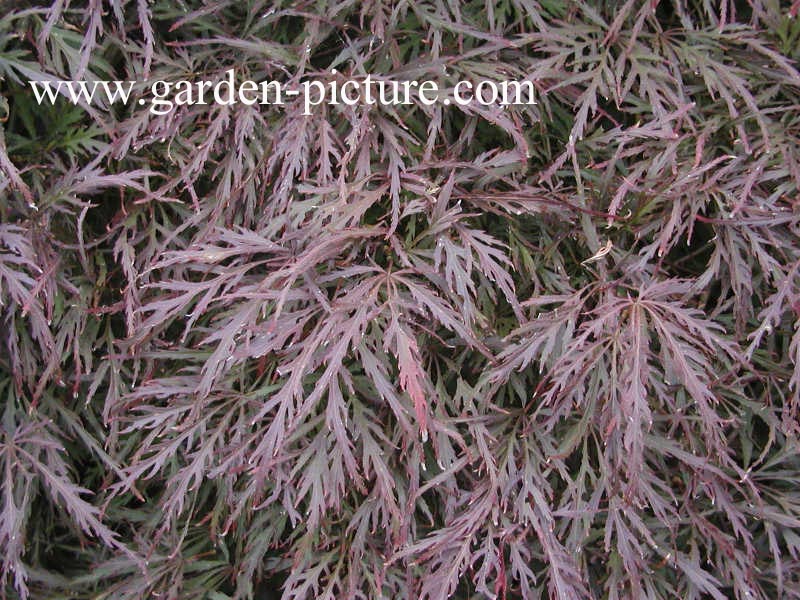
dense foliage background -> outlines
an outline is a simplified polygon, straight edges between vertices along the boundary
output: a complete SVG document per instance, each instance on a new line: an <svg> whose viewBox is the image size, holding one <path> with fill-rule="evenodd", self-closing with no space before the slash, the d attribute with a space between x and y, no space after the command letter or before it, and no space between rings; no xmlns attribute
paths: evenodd
<svg viewBox="0 0 800 600"><path fill-rule="evenodd" d="M0 578L3 598L447 598L738 598L800 598L800 197L800 2L711 0L613 1L522 0L474 1L57 0L50 6L3 0L0 21ZM540 98L536 106L319 106L306 118L300 106L191 106L158 117L145 106L37 106L28 79L132 79L142 95L153 80L219 80L232 67L240 79L293 81L373 74L399 79L436 79L444 90L459 80L533 78Z"/></svg>

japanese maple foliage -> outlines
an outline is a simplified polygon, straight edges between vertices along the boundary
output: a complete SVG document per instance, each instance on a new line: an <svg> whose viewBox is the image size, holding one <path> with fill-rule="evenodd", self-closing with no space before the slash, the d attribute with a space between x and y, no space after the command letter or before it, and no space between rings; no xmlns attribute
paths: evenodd
<svg viewBox="0 0 800 600"><path fill-rule="evenodd" d="M800 598L800 74L800 3L771 0L490 1L57 0L51 4L2 0L0 14L0 582L3 598L224 599L281 598L759 599ZM306 116L301 103L178 106L160 115L133 101L126 105L36 104L28 80L133 80L136 99L156 80L221 80L231 68L241 80L294 82L365 76L436 81L443 91L460 81L533 80L536 105L318 105Z"/></svg>

